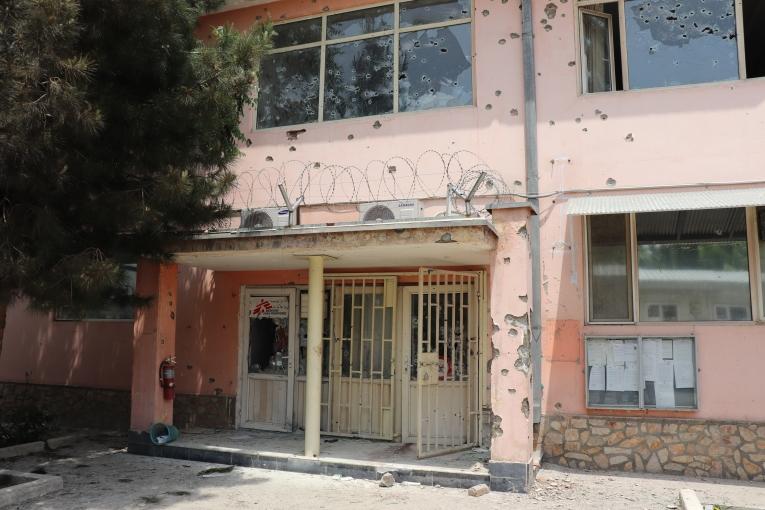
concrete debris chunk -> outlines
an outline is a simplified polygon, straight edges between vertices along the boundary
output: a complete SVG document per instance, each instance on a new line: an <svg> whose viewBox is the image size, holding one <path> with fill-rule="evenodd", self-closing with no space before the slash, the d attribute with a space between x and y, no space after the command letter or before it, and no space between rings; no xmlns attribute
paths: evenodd
<svg viewBox="0 0 765 510"><path fill-rule="evenodd" d="M382 475L379 484L380 487L391 487L395 485L395 479L393 475L389 472L387 472Z"/></svg>
<svg viewBox="0 0 765 510"><path fill-rule="evenodd" d="M478 497L482 496L490 492L490 488L485 484L481 484L468 488L468 496Z"/></svg>

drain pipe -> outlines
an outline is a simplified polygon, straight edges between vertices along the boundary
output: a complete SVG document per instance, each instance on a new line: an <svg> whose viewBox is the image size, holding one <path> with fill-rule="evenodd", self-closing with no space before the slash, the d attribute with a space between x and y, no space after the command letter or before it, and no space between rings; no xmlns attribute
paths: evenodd
<svg viewBox="0 0 765 510"><path fill-rule="evenodd" d="M526 192L534 212L528 219L528 231L531 256L532 285L532 301L530 321L531 329L532 390L533 400L533 423L539 423L541 419L541 398L542 394L541 377L541 273L539 199L535 198L539 192L538 151L536 96L532 4L532 0L521 0L522 16L522 42L524 97L524 128L526 179Z"/></svg>

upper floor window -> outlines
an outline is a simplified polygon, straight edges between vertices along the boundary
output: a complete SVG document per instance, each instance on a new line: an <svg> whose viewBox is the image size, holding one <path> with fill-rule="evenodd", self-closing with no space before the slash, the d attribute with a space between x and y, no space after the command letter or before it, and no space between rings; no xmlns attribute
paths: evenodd
<svg viewBox="0 0 765 510"><path fill-rule="evenodd" d="M587 220L589 289L589 322L752 321L753 315L752 296L757 303L765 271L765 265L750 264L750 257L759 258L763 248L765 208L752 209L750 214L743 208L716 209L589 216ZM763 316L761 297L756 310ZM757 231L759 225L759 237L748 233ZM748 228L748 222L759 223Z"/></svg>
<svg viewBox="0 0 765 510"><path fill-rule="evenodd" d="M765 20L765 4L760 0L615 0L598 3L591 0L579 0L579 15L582 87L584 93L693 84L765 76L765 37L761 28Z"/></svg>
<svg viewBox="0 0 765 510"><path fill-rule="evenodd" d="M336 13L277 25L273 50L261 62L257 107L256 128L265 128L451 106L471 105L473 100L471 24L472 10L470 0L412 0Z"/></svg>

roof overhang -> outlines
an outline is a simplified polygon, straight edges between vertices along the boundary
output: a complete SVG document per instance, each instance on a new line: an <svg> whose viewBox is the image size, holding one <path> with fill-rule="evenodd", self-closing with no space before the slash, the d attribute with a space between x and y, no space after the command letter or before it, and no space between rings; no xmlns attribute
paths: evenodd
<svg viewBox="0 0 765 510"><path fill-rule="evenodd" d="M288 228L251 231L233 231L198 234L176 242L169 247L179 264L224 271L300 269L307 267L307 256L326 255L326 268L388 268L422 266L476 266L490 264L497 244L497 234L490 220L482 218L463 218L457 217L371 223L357 223L330 225L311 225Z"/></svg>
<svg viewBox="0 0 765 510"><path fill-rule="evenodd" d="M594 215L692 210L729 208L758 206L765 205L765 188L737 189L709 190L678 192L662 192L639 194L594 195L568 198L568 215Z"/></svg>

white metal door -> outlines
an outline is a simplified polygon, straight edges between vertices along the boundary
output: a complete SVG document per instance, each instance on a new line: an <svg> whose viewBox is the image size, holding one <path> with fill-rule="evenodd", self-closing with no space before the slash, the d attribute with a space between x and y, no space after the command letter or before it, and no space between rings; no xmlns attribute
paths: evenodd
<svg viewBox="0 0 765 510"><path fill-rule="evenodd" d="M419 458L435 456L471 447L479 442L481 401L479 391L480 330L478 316L481 287L480 273L450 271L422 268L419 272L419 286L412 314L416 311L417 348L412 350L412 370L416 370L417 390L417 449Z"/></svg>
<svg viewBox="0 0 765 510"><path fill-rule="evenodd" d="M394 394L394 336L396 292L396 277L361 275L355 276L340 275L324 277L330 301L329 312L329 338L324 338L329 344L329 389L326 406L329 411L329 427L324 432L331 434L389 440L393 438Z"/></svg>
<svg viewBox="0 0 765 510"><path fill-rule="evenodd" d="M240 426L247 428L292 431L292 411L294 376L294 364L296 328L295 305L295 289L245 289L241 349Z"/></svg>

